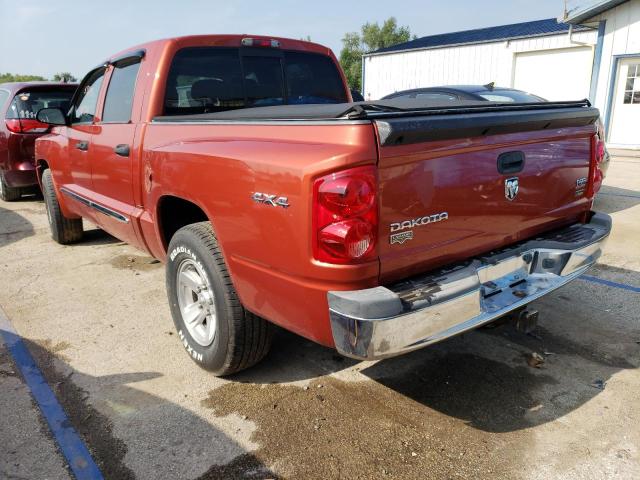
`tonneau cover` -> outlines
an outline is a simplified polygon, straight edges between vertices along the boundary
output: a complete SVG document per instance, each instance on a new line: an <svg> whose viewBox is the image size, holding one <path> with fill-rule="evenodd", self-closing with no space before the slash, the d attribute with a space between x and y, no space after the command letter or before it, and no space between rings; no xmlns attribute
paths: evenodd
<svg viewBox="0 0 640 480"><path fill-rule="evenodd" d="M262 120L319 120L374 119L382 117L402 117L420 115L458 114L462 113L531 110L554 110L564 108L587 108L591 106L587 100L570 102L512 103L504 103L472 100L438 101L426 99L391 99L385 100L345 103L323 104L285 105L245 108L212 113L169 116L157 116L153 121L158 123L167 122L251 121Z"/></svg>

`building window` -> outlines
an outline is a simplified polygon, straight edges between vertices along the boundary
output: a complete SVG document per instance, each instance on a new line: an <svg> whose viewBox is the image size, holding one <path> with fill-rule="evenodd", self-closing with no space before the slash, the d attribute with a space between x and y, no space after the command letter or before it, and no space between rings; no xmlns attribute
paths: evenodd
<svg viewBox="0 0 640 480"><path fill-rule="evenodd" d="M630 64L628 68L628 72L625 89L624 100L624 104L640 104L640 64Z"/></svg>

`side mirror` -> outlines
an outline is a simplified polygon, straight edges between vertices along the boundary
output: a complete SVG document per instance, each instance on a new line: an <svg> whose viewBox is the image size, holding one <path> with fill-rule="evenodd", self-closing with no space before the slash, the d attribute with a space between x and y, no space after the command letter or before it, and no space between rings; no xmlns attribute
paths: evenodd
<svg viewBox="0 0 640 480"><path fill-rule="evenodd" d="M39 122L51 125L58 126L63 126L67 124L65 115L61 109L55 108L43 108L37 112L36 118Z"/></svg>

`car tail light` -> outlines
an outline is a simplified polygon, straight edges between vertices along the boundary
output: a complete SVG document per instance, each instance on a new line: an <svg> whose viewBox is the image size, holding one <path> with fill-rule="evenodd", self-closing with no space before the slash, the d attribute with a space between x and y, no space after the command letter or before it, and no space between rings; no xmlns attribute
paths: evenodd
<svg viewBox="0 0 640 480"><path fill-rule="evenodd" d="M8 130L14 133L44 133L48 131L49 125L38 121L34 119L6 119L5 122Z"/></svg>
<svg viewBox="0 0 640 480"><path fill-rule="evenodd" d="M241 41L241 46L252 47L261 47L278 48L280 47L280 43L278 40L270 39L243 38Z"/></svg>
<svg viewBox="0 0 640 480"><path fill-rule="evenodd" d="M340 264L365 262L375 258L376 250L378 218L376 167L372 166L354 168L334 173L317 179L314 184L314 257L321 261Z"/></svg>
<svg viewBox="0 0 640 480"><path fill-rule="evenodd" d="M603 177L603 172L601 168L601 164L606 154L606 148L602 133L600 131L592 137L591 153L590 176L588 196L591 197L599 191L602 185Z"/></svg>

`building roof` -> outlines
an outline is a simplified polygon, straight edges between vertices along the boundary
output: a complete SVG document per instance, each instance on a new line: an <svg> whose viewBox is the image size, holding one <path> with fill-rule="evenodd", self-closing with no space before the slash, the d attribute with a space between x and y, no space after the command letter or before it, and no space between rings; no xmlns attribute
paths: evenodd
<svg viewBox="0 0 640 480"><path fill-rule="evenodd" d="M565 23L559 23L556 18L548 19L491 27L443 34L428 36L376 50L371 54L377 54L416 49L426 49L468 44L493 42L514 39L555 34L567 32L570 26ZM582 30L581 26L573 30Z"/></svg>
<svg viewBox="0 0 640 480"><path fill-rule="evenodd" d="M591 1L573 2L574 3L579 3L573 8L568 9L564 16L564 21L571 24L577 24L595 16L605 11L607 11L629 0L592 0Z"/></svg>

